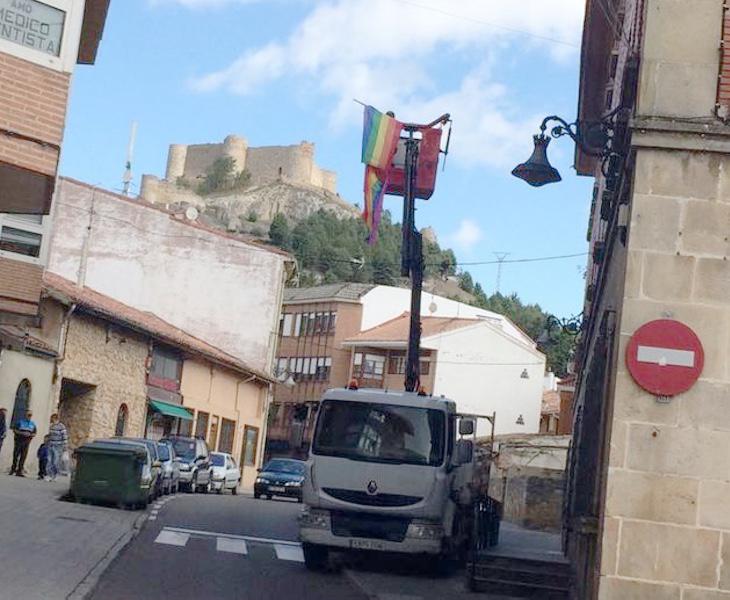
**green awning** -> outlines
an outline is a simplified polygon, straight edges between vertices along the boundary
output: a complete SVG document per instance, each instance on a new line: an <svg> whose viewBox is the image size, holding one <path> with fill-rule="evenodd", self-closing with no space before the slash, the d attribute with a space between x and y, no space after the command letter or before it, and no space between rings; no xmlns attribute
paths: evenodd
<svg viewBox="0 0 730 600"><path fill-rule="evenodd" d="M149 400L150 408L154 411L161 414L172 417L187 420L192 420L193 418L191 414L188 410L181 406L156 400Z"/></svg>

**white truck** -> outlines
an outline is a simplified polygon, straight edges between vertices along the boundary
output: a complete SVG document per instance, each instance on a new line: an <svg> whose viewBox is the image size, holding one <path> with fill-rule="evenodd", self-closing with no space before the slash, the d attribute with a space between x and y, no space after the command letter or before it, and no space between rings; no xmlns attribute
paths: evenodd
<svg viewBox="0 0 730 600"><path fill-rule="evenodd" d="M475 417L457 414L454 401L407 392L349 388L326 390L320 405L303 483L304 510L300 518L300 537L307 569L318 570L326 567L330 550L362 550L423 555L433 561L433 567L442 570L465 551L471 527L472 504L474 499L474 444Z"/></svg>

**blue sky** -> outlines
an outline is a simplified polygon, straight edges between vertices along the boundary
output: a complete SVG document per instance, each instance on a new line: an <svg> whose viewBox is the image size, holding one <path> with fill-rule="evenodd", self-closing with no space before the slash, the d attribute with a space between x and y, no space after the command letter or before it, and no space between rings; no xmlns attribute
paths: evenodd
<svg viewBox="0 0 730 600"><path fill-rule="evenodd" d="M316 143L317 163L338 173L340 194L352 202L361 202L362 168L360 162L361 108L351 100L357 98L409 121L425 122L449 111L455 125L445 171L439 172L436 192L429 202L418 201L417 225L435 227L441 245L453 247L460 262L493 261L495 252L510 252L509 260L587 252L585 239L592 181L577 177L572 169L573 144L566 138L551 142L550 158L563 175L563 183L535 190L509 175L513 166L530 156L532 135L546 113L575 118L583 0L203 0L113 0L96 65L78 68L74 77L61 170L63 174L111 189L120 188L131 121L139 122L133 169L137 186L143 172L163 176L168 144L215 142L234 132L247 138L251 146L293 144L305 139ZM537 303L560 317L577 313L582 305L584 256L567 260L503 265L501 292L517 292L524 301ZM496 266L466 266L489 294L495 288ZM400 215L400 199L389 197L385 207Z"/></svg>

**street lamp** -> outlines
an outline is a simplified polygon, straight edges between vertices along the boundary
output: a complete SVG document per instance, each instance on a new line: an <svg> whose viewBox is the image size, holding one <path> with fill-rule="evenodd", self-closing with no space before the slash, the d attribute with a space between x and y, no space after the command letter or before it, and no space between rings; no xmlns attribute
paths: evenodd
<svg viewBox="0 0 730 600"><path fill-rule="evenodd" d="M611 143L616 123L616 117L624 108L618 107L604 116L600 121L589 123L568 122L557 115L545 117L540 126L540 133L533 136L534 150L530 158L513 169L512 175L525 181L533 187L539 187L547 184L562 181L559 172L550 163L547 157L547 148L551 138L557 138L567 135L588 155L602 157L605 161L615 154L611 148ZM550 122L558 123L550 129L549 136L545 133Z"/></svg>
<svg viewBox="0 0 730 600"><path fill-rule="evenodd" d="M582 314L580 314L569 318L560 319L552 315L548 315L543 330L538 337L536 341L537 345L543 347L553 342L552 338L552 334L555 329L559 329L563 332L571 335L576 336L582 331Z"/></svg>

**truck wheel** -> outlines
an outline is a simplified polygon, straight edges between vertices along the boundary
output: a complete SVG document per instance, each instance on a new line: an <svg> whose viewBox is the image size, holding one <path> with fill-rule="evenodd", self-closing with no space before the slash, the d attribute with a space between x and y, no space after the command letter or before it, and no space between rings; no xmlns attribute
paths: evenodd
<svg viewBox="0 0 730 600"><path fill-rule="evenodd" d="M308 570L313 571L323 571L327 567L328 561L328 548L324 546L307 543L303 543L302 547L305 565Z"/></svg>

